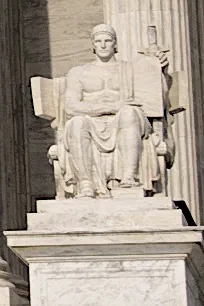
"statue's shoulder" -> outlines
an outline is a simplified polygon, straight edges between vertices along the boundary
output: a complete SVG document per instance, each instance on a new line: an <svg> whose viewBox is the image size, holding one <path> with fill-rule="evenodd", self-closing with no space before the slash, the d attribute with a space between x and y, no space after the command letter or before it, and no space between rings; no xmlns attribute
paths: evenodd
<svg viewBox="0 0 204 306"><path fill-rule="evenodd" d="M78 66L71 68L65 75L65 77L73 77L80 76L80 75L83 71L83 66Z"/></svg>
<svg viewBox="0 0 204 306"><path fill-rule="evenodd" d="M66 77L81 77L86 69L89 67L90 63L85 64L80 66L78 66L71 68L65 76Z"/></svg>

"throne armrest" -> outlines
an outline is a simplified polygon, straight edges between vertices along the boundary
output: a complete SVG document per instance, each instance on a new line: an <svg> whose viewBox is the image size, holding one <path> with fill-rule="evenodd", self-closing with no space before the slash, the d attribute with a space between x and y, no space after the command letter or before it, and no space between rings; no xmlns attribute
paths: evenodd
<svg viewBox="0 0 204 306"><path fill-rule="evenodd" d="M38 117L51 121L51 125L53 129L64 126L64 105L63 96L65 89L65 77L50 79L45 78L41 77L32 77L31 80L31 85L33 101L35 114Z"/></svg>
<svg viewBox="0 0 204 306"><path fill-rule="evenodd" d="M55 160L58 160L58 146L56 145L52 145L49 149L47 154L48 160L49 158L49 163L52 164L53 164L54 159Z"/></svg>
<svg viewBox="0 0 204 306"><path fill-rule="evenodd" d="M43 118L48 120L52 120L56 118L56 110L54 102L53 91L53 81L52 79L48 79L41 77L35 77L31 78L31 85L33 101L34 108L35 114L38 117Z"/></svg>

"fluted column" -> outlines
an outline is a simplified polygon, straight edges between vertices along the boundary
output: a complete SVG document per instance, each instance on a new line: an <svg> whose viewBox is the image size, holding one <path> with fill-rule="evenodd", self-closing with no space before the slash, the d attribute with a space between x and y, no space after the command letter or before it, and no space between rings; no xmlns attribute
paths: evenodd
<svg viewBox="0 0 204 306"><path fill-rule="evenodd" d="M187 107L186 111L175 116L175 123L173 127L177 149L175 163L172 169L169 173L169 192L174 200L178 200L182 199L186 201L194 217L198 223L199 217L199 210L197 172L195 144L194 117L192 91L191 70L189 42L189 26L187 0L104 0L104 5L105 21L113 25L117 31L118 37L118 46L120 58L124 60L130 60L137 55L138 48L148 46L147 37L147 25L156 25L158 32L158 44L168 46L171 50L168 55L170 63L170 72L183 70L188 72L188 88L189 92L188 99L185 103Z"/></svg>
<svg viewBox="0 0 204 306"><path fill-rule="evenodd" d="M188 10L190 30L191 59L192 74L193 90L193 101L194 99L193 107L194 105L195 123L196 146L197 152L198 178L199 190L200 214L201 216L202 224L204 224L204 152L204 106L204 60L203 56L204 52L204 4L203 0L188 0Z"/></svg>
<svg viewBox="0 0 204 306"><path fill-rule="evenodd" d="M27 153L27 119L25 93L24 61L23 46L22 10L21 1L3 0L0 3L0 57L1 61L0 70L0 144L0 215L0 254L8 263L10 271L23 277L27 278L27 267L15 256L9 250L3 237L3 230L12 229L24 229L26 225L27 204L29 206L30 199L29 188L29 179L27 162L28 158Z"/></svg>

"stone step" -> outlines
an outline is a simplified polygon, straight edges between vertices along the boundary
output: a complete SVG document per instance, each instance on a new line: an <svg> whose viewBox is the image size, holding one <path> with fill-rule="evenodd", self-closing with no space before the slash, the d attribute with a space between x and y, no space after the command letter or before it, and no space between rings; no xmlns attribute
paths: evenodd
<svg viewBox="0 0 204 306"><path fill-rule="evenodd" d="M71 213L74 211L92 212L93 210L99 212L97 213L103 212L107 212L107 211L111 212L120 211L121 213L124 211L131 211L158 210L162 209L163 210L167 209L169 210L173 208L173 203L170 198L165 197L153 198L155 197L143 198L138 198L131 197L127 198L102 199L95 199L85 198L79 199L57 200L41 200L37 201L37 213Z"/></svg>
<svg viewBox="0 0 204 306"><path fill-rule="evenodd" d="M158 210L140 211L132 209L131 211L125 210L108 211L90 210L80 210L76 209L66 213L32 213L28 214L28 230L37 231L47 230L50 231L65 231L69 232L78 231L110 231L121 231L119 230L131 231L138 227L175 227L179 227L183 225L182 220L182 214L180 210Z"/></svg>
<svg viewBox="0 0 204 306"><path fill-rule="evenodd" d="M136 186L138 187L126 188L115 188L111 189L110 193L114 199L117 198L127 198L131 197L139 199L140 198L144 198L144 189L141 187Z"/></svg>

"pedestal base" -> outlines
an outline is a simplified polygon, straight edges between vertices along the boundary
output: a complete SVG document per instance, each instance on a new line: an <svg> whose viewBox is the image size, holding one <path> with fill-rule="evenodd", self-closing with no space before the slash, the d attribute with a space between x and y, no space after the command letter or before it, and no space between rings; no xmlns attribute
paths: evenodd
<svg viewBox="0 0 204 306"><path fill-rule="evenodd" d="M53 306L87 306L91 305L98 306L160 306L200 306L204 305L202 300L195 280L187 265L183 259L155 259L139 258L135 257L127 258L121 256L118 258L99 258L75 261L65 262L36 263L31 265L31 285L32 306Z"/></svg>
<svg viewBox="0 0 204 306"><path fill-rule="evenodd" d="M89 305L104 306L134 306L204 306L204 288L203 275L204 257L202 243L202 229L188 227L175 230L159 230L131 232L105 232L98 234L94 233L74 233L22 232L6 233L8 240L8 244L30 267L31 306L85 306Z"/></svg>
<svg viewBox="0 0 204 306"><path fill-rule="evenodd" d="M29 265L30 271L31 306L38 306L126 306L199 306L204 305L204 292L203 275L204 257L202 245L202 232L203 228L182 226L181 211L172 209L172 202L166 198L160 199L119 200L115 202L110 200L92 201L79 200L61 201L40 201L37 206L38 214L28 215L28 231L6 232L9 247L25 262Z"/></svg>
<svg viewBox="0 0 204 306"><path fill-rule="evenodd" d="M39 231L46 230L51 232L56 231L62 232L65 231L69 232L78 231L93 231L98 232L110 230L133 230L139 227L156 227L154 228L170 226L173 227L178 227L183 225L182 215L181 211L177 209L173 209L173 204L170 198L165 197L157 198L136 198L132 195L127 198L103 199L93 199L87 198L66 200L62 201L50 200L37 202L37 213L30 213L27 215L28 225L28 230L33 231Z"/></svg>

